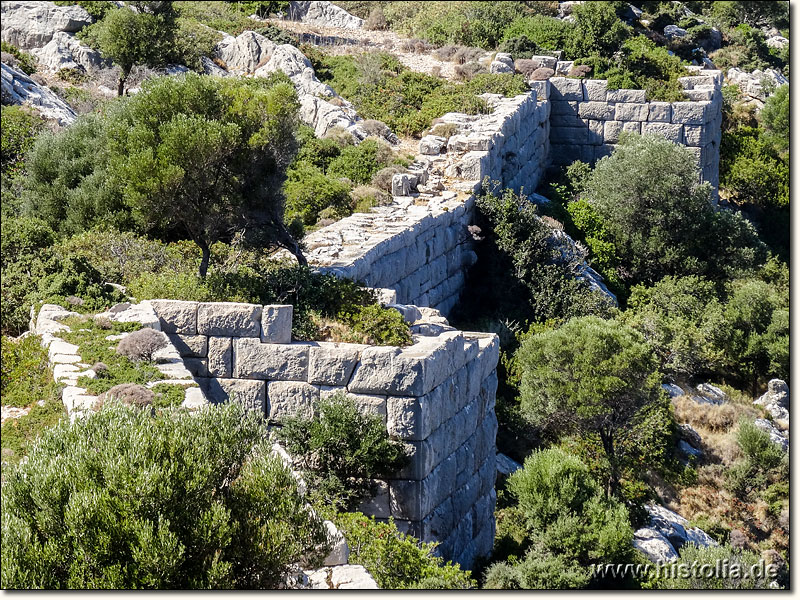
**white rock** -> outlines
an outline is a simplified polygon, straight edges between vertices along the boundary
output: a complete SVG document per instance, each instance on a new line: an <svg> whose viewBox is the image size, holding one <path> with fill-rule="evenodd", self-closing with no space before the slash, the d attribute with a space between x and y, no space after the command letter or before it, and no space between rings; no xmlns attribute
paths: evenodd
<svg viewBox="0 0 800 600"><path fill-rule="evenodd" d="M668 39L682 38L688 35L688 31L679 27L675 25L666 25L663 32Z"/></svg>
<svg viewBox="0 0 800 600"><path fill-rule="evenodd" d="M350 552L346 541L343 535L330 520L323 521L327 531L328 539L332 546L332 550L325 558L323 562L323 566L334 566L347 564Z"/></svg>
<svg viewBox="0 0 800 600"><path fill-rule="evenodd" d="M246 31L235 37L227 35L216 45L214 51L216 56L225 63L229 72L237 74L253 73L258 67L266 63L270 58L276 46L273 42L266 37L252 31ZM209 61L219 69L220 67Z"/></svg>
<svg viewBox="0 0 800 600"><path fill-rule="evenodd" d="M327 1L293 1L289 3L288 15L289 19L315 25L344 28L345 29L358 29L362 28L364 21L341 8Z"/></svg>
<svg viewBox="0 0 800 600"><path fill-rule="evenodd" d="M789 440L781 434L779 430L769 421L765 419L755 419L754 424L759 428L768 433L772 442L778 444L784 451L788 451L789 445Z"/></svg>
<svg viewBox="0 0 800 600"><path fill-rule="evenodd" d="M99 52L83 44L72 35L64 32L57 32L49 42L42 48L32 50L32 54L38 58L38 68L47 70L51 72L57 72L61 69L81 69L87 72L95 71L104 66L106 62Z"/></svg>
<svg viewBox="0 0 800 600"><path fill-rule="evenodd" d="M651 561L658 564L664 564L678 560L678 555L674 548L667 538L662 535L659 531L653 528L648 527L638 529L634 534L633 546L644 554Z"/></svg>
<svg viewBox="0 0 800 600"><path fill-rule="evenodd" d="M675 384L662 384L662 388L666 391L670 398L676 398L685 395L684 390L679 386Z"/></svg>
<svg viewBox="0 0 800 600"><path fill-rule="evenodd" d="M43 118L55 120L59 125L64 126L72 124L77 117L73 109L48 88L38 84L22 72L2 63L2 86L1 90L3 104L25 104L30 106L40 114Z"/></svg>
<svg viewBox="0 0 800 600"><path fill-rule="evenodd" d="M91 24L93 20L86 10L76 5L66 6L57 6L51 2L33 1L4 1L0 6L2 26L1 31L2 40L8 42L21 49L43 48L58 32L75 33L85 26Z"/></svg>
<svg viewBox="0 0 800 600"><path fill-rule="evenodd" d="M700 399L693 395L693 399L704 403L715 404L723 404L728 402L728 396L723 390L713 385L707 383L703 383L696 386L696 390L700 395Z"/></svg>
<svg viewBox="0 0 800 600"><path fill-rule="evenodd" d="M674 512L662 506L653 504L644 506L650 515L650 526L656 530L669 541L675 549L679 550L685 543L690 542L702 547L717 546L717 542L701 529L695 527L691 527L686 519Z"/></svg>
<svg viewBox="0 0 800 600"><path fill-rule="evenodd" d="M364 566L358 565L343 565L332 567L324 567L320 569L304 571L306 581L304 587L312 589L335 589L339 590L354 589L379 589L375 581Z"/></svg>

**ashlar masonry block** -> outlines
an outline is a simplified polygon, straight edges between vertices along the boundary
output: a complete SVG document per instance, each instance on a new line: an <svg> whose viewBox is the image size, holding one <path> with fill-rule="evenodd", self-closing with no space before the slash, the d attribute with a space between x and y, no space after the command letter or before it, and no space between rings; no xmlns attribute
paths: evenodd
<svg viewBox="0 0 800 600"><path fill-rule="evenodd" d="M163 332L170 334L197 335L197 327L197 322L198 302L183 301L175 300L160 299L149 301L159 318L160 325Z"/></svg>
<svg viewBox="0 0 800 600"><path fill-rule="evenodd" d="M236 378L293 381L307 381L308 375L308 366L310 346L306 344L293 344L289 345L261 343L259 338L236 338L234 342L234 372Z"/></svg>
<svg viewBox="0 0 800 600"><path fill-rule="evenodd" d="M197 310L197 333L205 335L214 336L259 337L261 328L262 305L227 302L213 302L211 303L200 303Z"/></svg>

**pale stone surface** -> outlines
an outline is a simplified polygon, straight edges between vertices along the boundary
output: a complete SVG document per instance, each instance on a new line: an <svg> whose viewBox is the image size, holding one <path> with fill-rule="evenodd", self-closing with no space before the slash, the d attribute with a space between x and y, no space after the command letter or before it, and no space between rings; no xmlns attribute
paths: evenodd
<svg viewBox="0 0 800 600"><path fill-rule="evenodd" d="M644 103L646 100L645 90L616 89L618 90L607 90L606 100L609 102L634 103Z"/></svg>
<svg viewBox="0 0 800 600"><path fill-rule="evenodd" d="M319 388L306 383L291 381L271 381L267 384L268 412L269 420L278 421L293 416L310 418L313 414L313 404L319 397Z"/></svg>
<svg viewBox="0 0 800 600"><path fill-rule="evenodd" d="M307 570L303 572L305 576L305 581L296 587L325 590L329 589L342 590L352 589L357 590L366 590L379 589L377 584L365 567L358 565L343 565L332 567L325 567L315 570Z"/></svg>
<svg viewBox="0 0 800 600"><path fill-rule="evenodd" d="M262 305L227 302L199 303L197 310L197 333L202 335L219 336L260 337Z"/></svg>
<svg viewBox="0 0 800 600"><path fill-rule="evenodd" d="M306 344L293 344L289 345L261 343L258 338L235 338L234 343L234 376L238 378L279 380L300 381L307 381L309 353L310 346Z"/></svg>
<svg viewBox="0 0 800 600"><path fill-rule="evenodd" d="M204 395L214 404L231 401L236 401L246 408L262 415L266 415L266 385L264 381L251 381L239 379L207 378L198 378L197 380Z"/></svg>
<svg viewBox="0 0 800 600"><path fill-rule="evenodd" d="M755 419L754 422L757 427L768 433L772 442L779 445L783 451L788 451L789 445L789 440L769 421L765 419Z"/></svg>
<svg viewBox="0 0 800 600"><path fill-rule="evenodd" d="M75 33L83 27L92 23L92 19L86 10L78 6L57 6L51 2L29 1L3 1L1 6L2 18L2 40L25 50L44 47L53 37L58 32Z"/></svg>
<svg viewBox="0 0 800 600"><path fill-rule="evenodd" d="M227 337L216 337L212 336L208 338L208 354L207 367L209 376L215 377L232 378L232 354L233 356L232 342L233 338Z"/></svg>
<svg viewBox="0 0 800 600"><path fill-rule="evenodd" d="M166 334L175 333L185 335L197 335L197 314L199 303L195 302L163 299L151 300L150 304L158 316L161 328Z"/></svg>
<svg viewBox="0 0 800 600"><path fill-rule="evenodd" d="M230 72L241 74L251 73L264 62L268 60L276 45L267 38L252 31L246 31L235 37L227 35L217 44L214 50L217 57L224 62Z"/></svg>
<svg viewBox="0 0 800 600"><path fill-rule="evenodd" d="M654 528L648 527L636 530L634 534L633 547L641 552L651 561L658 564L664 564L678 560L678 555L674 548L667 538Z"/></svg>
<svg viewBox="0 0 800 600"><path fill-rule="evenodd" d="M350 382L347 390L358 393L386 393L392 395L400 395L421 393L423 382L422 364L420 360L405 356L398 347L373 347L364 350Z"/></svg>
<svg viewBox="0 0 800 600"><path fill-rule="evenodd" d="M331 552L327 555L323 561L323 566L331 566L344 565L348 563L350 551L347 542L342 534L331 521L325 520L324 524L326 528L328 539L332 546Z"/></svg>
<svg viewBox="0 0 800 600"><path fill-rule="evenodd" d="M261 341L270 343L283 344L290 343L292 338L292 329L293 305L265 305L262 310L261 323Z"/></svg>
<svg viewBox="0 0 800 600"><path fill-rule="evenodd" d="M47 87L41 86L28 76L20 71L2 63L1 70L2 77L1 86L3 104L25 104L30 106L40 114L43 118L55 120L60 126L68 126L76 120L77 116L73 109Z"/></svg>
<svg viewBox="0 0 800 600"><path fill-rule="evenodd" d="M642 125L642 135L647 134L658 135L666 139L675 143L683 143L683 130L680 124L673 124L657 122L649 122Z"/></svg>
<svg viewBox="0 0 800 600"><path fill-rule="evenodd" d="M96 71L107 64L99 52L79 42L73 35L63 32L56 32L51 40L42 48L33 50L32 54L38 58L37 69L57 73L60 69L76 69L88 72Z"/></svg>
<svg viewBox="0 0 800 600"><path fill-rule="evenodd" d="M701 102L672 102L672 118L671 122L676 124L703 125L705 122L705 105Z"/></svg>
<svg viewBox="0 0 800 600"><path fill-rule="evenodd" d="M344 386L349 381L361 354L369 346L357 344L323 342L316 345L311 345L309 349L308 376L308 381L313 384L320 384L328 386Z"/></svg>
<svg viewBox="0 0 800 600"><path fill-rule="evenodd" d="M363 25L364 21L332 3L325 1L302 1L292 0L289 4L288 15L289 19L311 24L324 26L337 27L347 29L360 29Z"/></svg>
<svg viewBox="0 0 800 600"><path fill-rule="evenodd" d="M178 351L184 357L188 357L199 358L208 356L208 337L203 335L168 334L167 335L170 342Z"/></svg>

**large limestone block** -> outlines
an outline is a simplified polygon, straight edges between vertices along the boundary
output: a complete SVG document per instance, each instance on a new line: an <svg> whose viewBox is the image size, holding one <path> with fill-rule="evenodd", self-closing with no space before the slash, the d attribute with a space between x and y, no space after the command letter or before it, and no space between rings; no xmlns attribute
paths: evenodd
<svg viewBox="0 0 800 600"><path fill-rule="evenodd" d="M204 395L213 403L221 403L231 401L237 402L249 410L254 411L261 415L266 415L266 384L262 381L251 381L239 379L209 378L198 378L197 380Z"/></svg>
<svg viewBox="0 0 800 600"><path fill-rule="evenodd" d="M372 347L366 349L362 352L360 361L356 367L348 387L349 391L356 393L418 396L423 394L423 364L421 357L408 355L395 347Z"/></svg>
<svg viewBox="0 0 800 600"><path fill-rule="evenodd" d="M239 378L293 381L307 381L310 346L305 344L264 344L257 338L236 338L234 342L234 376Z"/></svg>
<svg viewBox="0 0 800 600"><path fill-rule="evenodd" d="M226 337L215 337L213 336L208 338L208 353L207 368L210 376L228 378L232 377L232 358L233 354L232 343L232 338Z"/></svg>
<svg viewBox="0 0 800 600"><path fill-rule="evenodd" d="M575 144L579 145L588 143L588 126L583 127L551 127L551 142L554 144Z"/></svg>
<svg viewBox="0 0 800 600"><path fill-rule="evenodd" d="M261 329L260 323L262 311L262 305L228 302L199 303L197 310L197 333L202 335L217 336L248 337L260 337Z"/></svg>
<svg viewBox="0 0 800 600"><path fill-rule="evenodd" d="M616 90L607 90L606 100L610 102L633 103L644 103L646 100L646 92L642 90L618 89Z"/></svg>
<svg viewBox="0 0 800 600"><path fill-rule="evenodd" d="M648 121L655 122L661 122L670 123L672 116L672 104L668 102L650 102L649 104L650 108L648 116Z"/></svg>
<svg viewBox="0 0 800 600"><path fill-rule="evenodd" d="M303 583L296 586L300 589L325 590L368 590L379 589L378 585L363 565L347 565L329 566L314 570L303 571L304 579Z"/></svg>
<svg viewBox="0 0 800 600"><path fill-rule="evenodd" d="M700 102L674 102L672 105L672 123L676 124L701 125L705 123L705 107L706 103Z"/></svg>
<svg viewBox="0 0 800 600"><path fill-rule="evenodd" d="M68 126L76 120L77 116L73 109L51 90L47 86L40 85L28 76L20 71L2 62L2 104L25 104L37 111L42 118L55 120L60 126Z"/></svg>
<svg viewBox="0 0 800 600"><path fill-rule="evenodd" d="M288 13L289 19L319 26L337 27L347 29L360 29L364 23L363 19L355 16L331 2L323 1L301 1L293 0L289 2Z"/></svg>
<svg viewBox="0 0 800 600"><path fill-rule="evenodd" d="M649 134L661 136L668 140L678 144L682 144L684 140L683 135L683 128L680 124L654 123L649 122L642 124L642 134L645 135Z"/></svg>
<svg viewBox="0 0 800 600"><path fill-rule="evenodd" d="M703 147L711 142L711 132L709 127L704 125L684 125L684 133L685 143L690 146Z"/></svg>
<svg viewBox="0 0 800 600"><path fill-rule="evenodd" d="M617 103L615 107L614 119L618 121L646 121L649 113L649 104L629 103Z"/></svg>
<svg viewBox="0 0 800 600"><path fill-rule="evenodd" d="M614 119L615 107L605 102L590 101L588 102L580 102L578 105L578 113L581 118L601 120L609 120ZM619 110L619 105L617 105L617 110Z"/></svg>
<svg viewBox="0 0 800 600"><path fill-rule="evenodd" d="M268 61L275 47L274 43L267 38L252 31L245 31L236 37L226 36L217 44L214 50L217 57L223 61L230 72L241 74L254 72L258 66Z"/></svg>
<svg viewBox="0 0 800 600"><path fill-rule="evenodd" d="M314 411L314 404L319 398L319 388L303 382L287 381L270 381L267 385L268 413L270 420L279 422L289 417L303 417L310 418Z"/></svg>
<svg viewBox="0 0 800 600"><path fill-rule="evenodd" d="M162 331L168 334L197 335L197 320L198 302L173 300L159 299L150 301L151 306L159 317L159 321Z"/></svg>
<svg viewBox="0 0 800 600"><path fill-rule="evenodd" d="M585 100L582 82L580 79L571 79L563 77L554 77L549 79L551 87L551 98L559 100L576 101L581 101Z"/></svg>
<svg viewBox="0 0 800 600"><path fill-rule="evenodd" d="M551 116L568 114L577 115L578 113L578 101L570 101L559 99L550 100L551 112Z"/></svg>
<svg viewBox="0 0 800 600"><path fill-rule="evenodd" d="M202 358L208 356L208 337L201 335L187 335L183 334L167 333L167 336L170 342L178 351L182 357Z"/></svg>
<svg viewBox="0 0 800 600"><path fill-rule="evenodd" d="M584 84L586 98L590 101L602 102L606 102L608 82L605 80L584 80L583 84Z"/></svg>
<svg viewBox="0 0 800 600"><path fill-rule="evenodd" d="M308 383L330 386L343 386L348 383L363 350L367 349L369 346L358 344L334 343L323 342L309 347Z"/></svg>
<svg viewBox="0 0 800 600"><path fill-rule="evenodd" d="M287 344L291 342L292 336L293 305L265 305L262 310L261 321L261 341L264 342L278 344Z"/></svg>
<svg viewBox="0 0 800 600"><path fill-rule="evenodd" d="M86 10L76 5L68 6L57 6L50 2L30 1L4 1L1 6L2 16L2 40L8 42L21 49L43 48L57 32L76 33L85 26L91 24L93 20Z"/></svg>
<svg viewBox="0 0 800 600"><path fill-rule="evenodd" d="M89 72L94 71L104 66L105 62L99 52L80 43L73 35L63 32L56 32L51 40L42 49L35 49L31 52L39 59L37 67L40 71L45 70L56 73L61 69L83 69Z"/></svg>

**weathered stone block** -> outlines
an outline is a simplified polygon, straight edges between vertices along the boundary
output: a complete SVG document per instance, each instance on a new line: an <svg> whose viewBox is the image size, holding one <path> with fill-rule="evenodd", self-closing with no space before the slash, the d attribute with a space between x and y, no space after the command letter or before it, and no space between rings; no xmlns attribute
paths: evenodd
<svg viewBox="0 0 800 600"><path fill-rule="evenodd" d="M358 509L362 513L369 516L373 516L379 519L388 519L391 515L389 492L389 484L385 481L376 480L372 482L372 488L371 497L363 502Z"/></svg>
<svg viewBox="0 0 800 600"><path fill-rule="evenodd" d="M419 148L420 153L424 155L436 155L441 154L442 150L446 149L447 139L439 136L428 135L423 137L420 141Z"/></svg>
<svg viewBox="0 0 800 600"><path fill-rule="evenodd" d="M590 101L588 102L582 102L578 104L578 113L580 117L589 119L604 120L611 120L615 118L615 107L605 102ZM617 105L617 111L618 109L620 105Z"/></svg>
<svg viewBox="0 0 800 600"><path fill-rule="evenodd" d="M607 80L584 80L585 95L588 101L606 102L607 88Z"/></svg>
<svg viewBox="0 0 800 600"><path fill-rule="evenodd" d="M553 165L566 165L570 164L575 160L581 158L582 146L575 144L563 144L553 140L551 147L550 157Z"/></svg>
<svg viewBox="0 0 800 600"><path fill-rule="evenodd" d="M684 131L685 143L690 146L702 147L711 142L711 135L708 127L703 125L684 125Z"/></svg>
<svg viewBox="0 0 800 600"><path fill-rule="evenodd" d="M261 341L270 343L281 344L287 344L291 342L292 338L292 329L293 305L265 305L262 310L261 321Z"/></svg>
<svg viewBox="0 0 800 600"><path fill-rule="evenodd" d="M182 357L186 357L201 358L207 356L208 350L208 340L207 336L197 335L171 334L167 334L171 344L176 348Z"/></svg>
<svg viewBox="0 0 800 600"><path fill-rule="evenodd" d="M569 101L561 99L554 99L550 101L551 107L551 118L555 115L578 115L578 101Z"/></svg>
<svg viewBox="0 0 800 600"><path fill-rule="evenodd" d="M420 357L413 357L403 353L397 347L372 347L364 350L348 386L348 390L355 393L384 394L399 396L405 395L414 396L422 395L423 383L423 367Z"/></svg>
<svg viewBox="0 0 800 600"><path fill-rule="evenodd" d="M173 300L160 300L151 300L150 303L158 316L160 325L163 332L168 333L175 333L189 335L194 335L198 333L197 328L197 319L198 303L194 302Z"/></svg>
<svg viewBox="0 0 800 600"><path fill-rule="evenodd" d="M672 105L672 118L671 123L676 124L701 125L705 123L705 104L698 102L674 102Z"/></svg>
<svg viewBox="0 0 800 600"><path fill-rule="evenodd" d="M642 90L618 89L616 90L607 90L606 100L610 102L635 103L644 103L646 100L646 92Z"/></svg>
<svg viewBox="0 0 800 600"><path fill-rule="evenodd" d="M211 378L197 378L201 389L211 403L220 403L230 401L234 401L239 403L249 410L255 411L262 415L266 415L266 404L265 381L252 381L237 379Z"/></svg>
<svg viewBox="0 0 800 600"><path fill-rule="evenodd" d="M197 333L204 335L217 336L250 337L260 337L262 305L228 302L212 302L210 303L200 303L197 308Z"/></svg>
<svg viewBox="0 0 800 600"><path fill-rule="evenodd" d="M314 411L314 404L319 398L319 388L303 382L291 381L270 381L267 385L268 415L270 420L279 422L289 417L301 417L310 418Z"/></svg>
<svg viewBox="0 0 800 600"><path fill-rule="evenodd" d="M683 142L683 127L679 124L657 123L644 123L642 127L642 135L650 134L659 135L675 143L682 144Z"/></svg>
<svg viewBox="0 0 800 600"><path fill-rule="evenodd" d="M589 123L589 142L594 145L599 145L603 143L604 139L604 121L599 121L591 120Z"/></svg>
<svg viewBox="0 0 800 600"><path fill-rule="evenodd" d="M554 77L549 79L551 86L551 98L570 101L581 101L585 100L582 82L580 79L571 79L563 77Z"/></svg>
<svg viewBox="0 0 800 600"><path fill-rule="evenodd" d="M571 113L567 114L555 114L551 116L551 127L580 127L584 125L584 120L575 113Z"/></svg>
<svg viewBox="0 0 800 600"><path fill-rule="evenodd" d="M668 102L650 102L649 104L650 108L648 116L648 121L653 122L663 122L667 123L671 122L672 114L672 104Z"/></svg>
<svg viewBox="0 0 800 600"><path fill-rule="evenodd" d="M235 377L250 379L263 379L293 381L307 381L309 353L309 345L301 344L282 345L278 344L262 344L258 338L236 338L234 342L234 355Z"/></svg>
<svg viewBox="0 0 800 600"><path fill-rule="evenodd" d="M183 365L194 377L209 377L210 375L207 368L207 359L205 358L186 357L182 359Z"/></svg>
<svg viewBox="0 0 800 600"><path fill-rule="evenodd" d="M618 121L647 121L649 110L649 104L625 103L619 103L615 105L615 112L614 119Z"/></svg>
<svg viewBox="0 0 800 600"><path fill-rule="evenodd" d="M232 338L226 337L212 337L208 337L208 357L207 366L210 376L228 378L232 377L232 357L233 353L232 346Z"/></svg>
<svg viewBox="0 0 800 600"><path fill-rule="evenodd" d="M622 130L623 123L620 121L604 121L604 128L603 135L605 143L615 143L619 141L619 135Z"/></svg>
<svg viewBox="0 0 800 600"><path fill-rule="evenodd" d="M588 142L588 127L551 127L551 133L550 138L552 144L584 144Z"/></svg>
<svg viewBox="0 0 800 600"><path fill-rule="evenodd" d="M387 398L387 430L390 434L405 440L421 440L420 434L421 428L421 410L419 400L413 397L394 397L392 396Z"/></svg>
<svg viewBox="0 0 800 600"><path fill-rule="evenodd" d="M308 379L309 383L333 386L343 386L348 383L362 351L369 347L365 345L323 342L316 345L311 345L309 349Z"/></svg>

